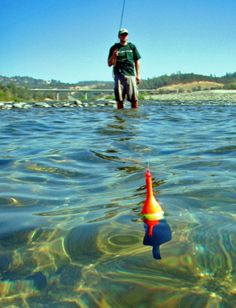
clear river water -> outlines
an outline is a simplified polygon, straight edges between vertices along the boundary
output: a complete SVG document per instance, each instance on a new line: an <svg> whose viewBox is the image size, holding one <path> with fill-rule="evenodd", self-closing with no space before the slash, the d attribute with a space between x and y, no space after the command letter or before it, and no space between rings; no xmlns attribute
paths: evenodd
<svg viewBox="0 0 236 308"><path fill-rule="evenodd" d="M0 307L99 307L103 308L112 307L236 307L236 106L222 104L172 105L151 103L141 105L138 110L117 110L109 106L102 108L33 108L29 110L2 110L0 125L0 294ZM144 226L139 214L145 197L145 170L148 163L152 172L154 192L165 212L165 217L172 231L172 240L160 246L162 259L158 260L153 258L150 246L143 246Z"/></svg>

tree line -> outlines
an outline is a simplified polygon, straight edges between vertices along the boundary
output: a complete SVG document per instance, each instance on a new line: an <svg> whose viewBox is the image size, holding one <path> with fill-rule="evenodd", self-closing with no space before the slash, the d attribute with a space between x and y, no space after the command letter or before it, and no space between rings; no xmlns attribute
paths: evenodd
<svg viewBox="0 0 236 308"><path fill-rule="evenodd" d="M142 88L147 89L154 89L162 87L180 83L190 83L196 81L209 81L214 82L223 83L225 89L230 89L228 88L236 89L236 72L234 73L228 73L224 76L220 77L218 77L211 75L210 76L198 74L191 73L187 73L183 74L180 72L177 73L169 75L163 75L159 77L155 77L150 79L143 80L142 83Z"/></svg>
<svg viewBox="0 0 236 308"><path fill-rule="evenodd" d="M97 88L102 88L113 89L113 82L86 81L73 84L65 83L56 80L52 80L49 82L40 79L36 79L29 77L17 77L9 78L0 76L0 101L18 101L43 100L46 98L55 99L55 93L45 92L31 92L30 89L35 87L40 88L64 88L64 89L75 86L79 86L92 85ZM190 83L196 81L209 81L216 82L220 83L224 85L224 89L236 89L236 72L232 73L227 73L223 76L219 77L211 75L209 76L199 74L189 73L183 73L179 72L169 75L164 75L148 79L142 80L142 89L157 89L161 87L182 83ZM66 99L67 95L66 93L60 95L61 99Z"/></svg>
<svg viewBox="0 0 236 308"><path fill-rule="evenodd" d="M38 101L43 100L47 97L53 99L55 99L55 94L51 93L41 92L32 92L31 93L30 88L22 86L18 86L13 83L8 83L10 84L4 85L0 84L0 101L13 101L17 102L26 101Z"/></svg>

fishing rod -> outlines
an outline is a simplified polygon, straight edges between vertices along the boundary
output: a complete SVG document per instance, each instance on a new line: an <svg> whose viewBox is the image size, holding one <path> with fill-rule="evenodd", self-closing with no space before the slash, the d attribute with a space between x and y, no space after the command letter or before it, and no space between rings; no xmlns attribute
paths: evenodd
<svg viewBox="0 0 236 308"><path fill-rule="evenodd" d="M125 8L125 4L126 0L123 0L123 4L121 14L120 22L119 31L121 29L123 22L124 12ZM114 67L116 64L116 59L115 62L113 65L112 75L114 78Z"/></svg>
<svg viewBox="0 0 236 308"><path fill-rule="evenodd" d="M121 13L120 25L119 29L121 29L123 23L123 19L125 7L125 4L126 0L124 0L123 3L123 5Z"/></svg>

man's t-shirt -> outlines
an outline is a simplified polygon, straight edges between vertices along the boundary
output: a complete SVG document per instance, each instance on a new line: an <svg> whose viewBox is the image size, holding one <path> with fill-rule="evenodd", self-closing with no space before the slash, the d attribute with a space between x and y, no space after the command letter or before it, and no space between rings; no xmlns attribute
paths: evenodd
<svg viewBox="0 0 236 308"><path fill-rule="evenodd" d="M110 49L108 58L110 58L110 57L114 51L114 50L118 49L119 50L117 59L116 64L114 67L114 74L118 74L119 73L126 76L135 76L134 64L134 60L135 61L141 58L141 57L135 45L129 42L124 46L119 43L114 44Z"/></svg>

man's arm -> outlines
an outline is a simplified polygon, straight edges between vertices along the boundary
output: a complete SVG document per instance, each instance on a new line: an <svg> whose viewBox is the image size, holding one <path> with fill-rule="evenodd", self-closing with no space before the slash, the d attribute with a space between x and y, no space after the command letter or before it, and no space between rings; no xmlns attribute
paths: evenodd
<svg viewBox="0 0 236 308"><path fill-rule="evenodd" d="M108 60L108 66L115 66L116 64L116 62L118 54L118 49L115 49L111 55Z"/></svg>
<svg viewBox="0 0 236 308"><path fill-rule="evenodd" d="M136 78L137 84L140 84L141 83L140 74L140 62L141 61L137 60L135 62Z"/></svg>

